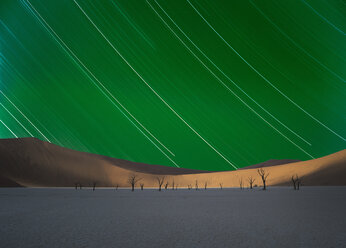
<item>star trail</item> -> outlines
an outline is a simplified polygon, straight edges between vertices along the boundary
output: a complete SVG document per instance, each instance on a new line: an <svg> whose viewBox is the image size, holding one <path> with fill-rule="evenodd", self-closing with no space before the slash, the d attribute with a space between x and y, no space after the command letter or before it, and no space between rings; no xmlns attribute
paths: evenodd
<svg viewBox="0 0 346 248"><path fill-rule="evenodd" d="M179 167L210 170L231 170L272 159L310 159L326 155L345 148L346 127L346 61L346 41L345 36L346 4L339 0L249 1L174 0L170 1L156 0L87 1L75 0L50 1L36 0L6 0L0 2L0 138L34 137L72 149L140 162Z"/></svg>

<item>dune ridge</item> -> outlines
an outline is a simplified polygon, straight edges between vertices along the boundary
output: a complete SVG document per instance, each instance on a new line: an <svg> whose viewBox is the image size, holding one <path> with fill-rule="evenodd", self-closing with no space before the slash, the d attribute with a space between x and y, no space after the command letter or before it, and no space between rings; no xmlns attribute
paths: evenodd
<svg viewBox="0 0 346 248"><path fill-rule="evenodd" d="M250 169L257 168L273 166L285 164L297 162L301 162L301 160L285 159L279 159L281 160L276 159L273 159L260 163L248 166L240 168L237 169L239 170Z"/></svg>
<svg viewBox="0 0 346 248"><path fill-rule="evenodd" d="M0 186L6 186L6 182L10 182L12 186L41 187L73 187L76 183L80 183L84 186L90 186L95 182L98 186L111 187L117 185L121 187L129 187L128 179L129 175L136 175L146 187L157 187L157 178L165 177L165 181L170 184L174 183L179 187L195 186L204 187L205 183L210 187L217 187L221 184L225 187L239 187L239 182L243 180L243 185L247 187L247 179L252 176L256 180L254 184L261 185L260 179L257 173L257 169L261 164L234 171L212 172L145 164L88 153L68 149L34 138L22 138L18 139L0 139L0 182ZM290 185L292 176L297 174L302 180L303 185L319 186L338 185L346 185L346 149L333 154L313 160L296 162L288 160L289 163L268 166L268 160L264 169L270 174L267 182L269 186L282 185Z"/></svg>

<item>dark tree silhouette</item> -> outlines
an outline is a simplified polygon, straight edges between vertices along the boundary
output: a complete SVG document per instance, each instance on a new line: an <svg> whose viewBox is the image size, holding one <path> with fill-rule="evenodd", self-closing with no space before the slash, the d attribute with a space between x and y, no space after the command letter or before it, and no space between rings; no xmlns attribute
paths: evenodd
<svg viewBox="0 0 346 248"><path fill-rule="evenodd" d="M299 190L301 185L301 180L298 176L297 173L295 177L296 186L296 190ZM292 179L293 181L293 176Z"/></svg>
<svg viewBox="0 0 346 248"><path fill-rule="evenodd" d="M190 183L188 186L189 191L190 189L191 191L192 186Z"/></svg>
<svg viewBox="0 0 346 248"><path fill-rule="evenodd" d="M79 183L75 183L75 188L77 191L79 184Z"/></svg>
<svg viewBox="0 0 346 248"><path fill-rule="evenodd" d="M205 182L204 187L205 190L207 190L207 188L208 182Z"/></svg>
<svg viewBox="0 0 346 248"><path fill-rule="evenodd" d="M159 191L161 191L161 188L165 178L164 176L162 177L156 177L156 178L158 182L159 187Z"/></svg>
<svg viewBox="0 0 346 248"><path fill-rule="evenodd" d="M93 182L93 191L95 191L96 186L96 182Z"/></svg>
<svg viewBox="0 0 346 248"><path fill-rule="evenodd" d="M223 183L219 183L221 191L223 188Z"/></svg>
<svg viewBox="0 0 346 248"><path fill-rule="evenodd" d="M242 191L243 187L243 179L241 177L239 181L240 188Z"/></svg>
<svg viewBox="0 0 346 248"><path fill-rule="evenodd" d="M141 183L140 185L141 189L142 191L144 187L144 183Z"/></svg>
<svg viewBox="0 0 346 248"><path fill-rule="evenodd" d="M132 190L130 191L134 191L135 186L137 182L141 180L141 178L137 178L139 177L135 174L131 174L130 176L129 174L128 181L128 182L131 186Z"/></svg>
<svg viewBox="0 0 346 248"><path fill-rule="evenodd" d="M173 178L172 186L172 190L176 189L175 188L175 183Z"/></svg>
<svg viewBox="0 0 346 248"><path fill-rule="evenodd" d="M263 183L263 190L266 190L266 182L267 178L269 175L269 173L265 173L267 172L262 168L258 168L258 169L257 171L261 178Z"/></svg>
<svg viewBox="0 0 346 248"><path fill-rule="evenodd" d="M299 179L297 175L293 176L292 175L291 179L293 186L294 190L297 190L297 182Z"/></svg>
<svg viewBox="0 0 346 248"><path fill-rule="evenodd" d="M249 178L248 176L248 180L250 188L251 189L253 189L253 184L255 181L255 180L251 175Z"/></svg>
<svg viewBox="0 0 346 248"><path fill-rule="evenodd" d="M164 187L165 187L165 190L169 189L168 188L169 183L167 181Z"/></svg>
<svg viewBox="0 0 346 248"><path fill-rule="evenodd" d="M82 185L83 184L79 183L79 188L82 189Z"/></svg>
<svg viewBox="0 0 346 248"><path fill-rule="evenodd" d="M297 184L297 190L299 190L301 185L301 181L302 180L298 179Z"/></svg>
<svg viewBox="0 0 346 248"><path fill-rule="evenodd" d="M195 183L195 189L198 190L199 189L198 186L198 180L196 180Z"/></svg>

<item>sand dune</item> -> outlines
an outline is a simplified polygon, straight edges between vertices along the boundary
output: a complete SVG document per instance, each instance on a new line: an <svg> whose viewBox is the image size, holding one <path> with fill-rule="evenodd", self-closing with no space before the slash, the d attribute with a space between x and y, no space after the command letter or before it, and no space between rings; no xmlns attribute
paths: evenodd
<svg viewBox="0 0 346 248"><path fill-rule="evenodd" d="M157 177L165 176L165 180L171 184L173 180L178 187L187 187L190 183L194 188L197 183L202 188L207 181L209 187L219 187L220 182L225 187L238 187L241 179L247 187L247 177L252 176L256 179L255 184L261 184L256 168L233 171L211 172L177 168L139 163L93 154L81 152L65 148L33 138L24 138L20 139L6 139L0 140L0 181L0 185L5 186L5 181L24 186L42 186L46 187L55 186L73 187L78 182L85 186L89 186L96 182L98 186L112 186L129 187L128 176L134 174L141 178L141 182L147 187L157 187ZM346 185L346 150L341 151L318 159L265 167L266 172L270 173L268 179L268 185L288 185L292 175L298 174L304 185Z"/></svg>
<svg viewBox="0 0 346 248"><path fill-rule="evenodd" d="M264 167L265 171L269 174L267 184L269 185L282 186L291 184L291 178L293 175L297 175L301 178L303 185L318 186L346 185L346 150L343 150L327 156L312 160L273 166ZM211 180L212 184L216 186L217 182L223 183L225 187L239 187L239 182L242 178L246 187L248 185L247 180L250 176L254 177L256 179L255 184L261 185L261 181L256 168L252 169L248 169L229 172L218 172L210 174L209 179L204 175L201 174L195 177L200 181ZM193 176L186 175L185 177L191 180Z"/></svg>

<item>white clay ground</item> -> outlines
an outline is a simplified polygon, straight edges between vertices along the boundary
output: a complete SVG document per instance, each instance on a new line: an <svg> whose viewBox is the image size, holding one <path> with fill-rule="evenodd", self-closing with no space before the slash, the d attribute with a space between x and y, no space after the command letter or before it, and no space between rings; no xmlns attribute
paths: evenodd
<svg viewBox="0 0 346 248"><path fill-rule="evenodd" d="M72 247L108 247L160 247L164 248L173 247L288 247L346 247L346 187L303 187L299 192L287 187L273 187L264 192L258 189L251 190L229 189L188 190L184 189L159 191L151 189L131 191L127 189L98 189L94 191L90 189L74 190L76 189L0 188L0 247L31 247L35 248Z"/></svg>

